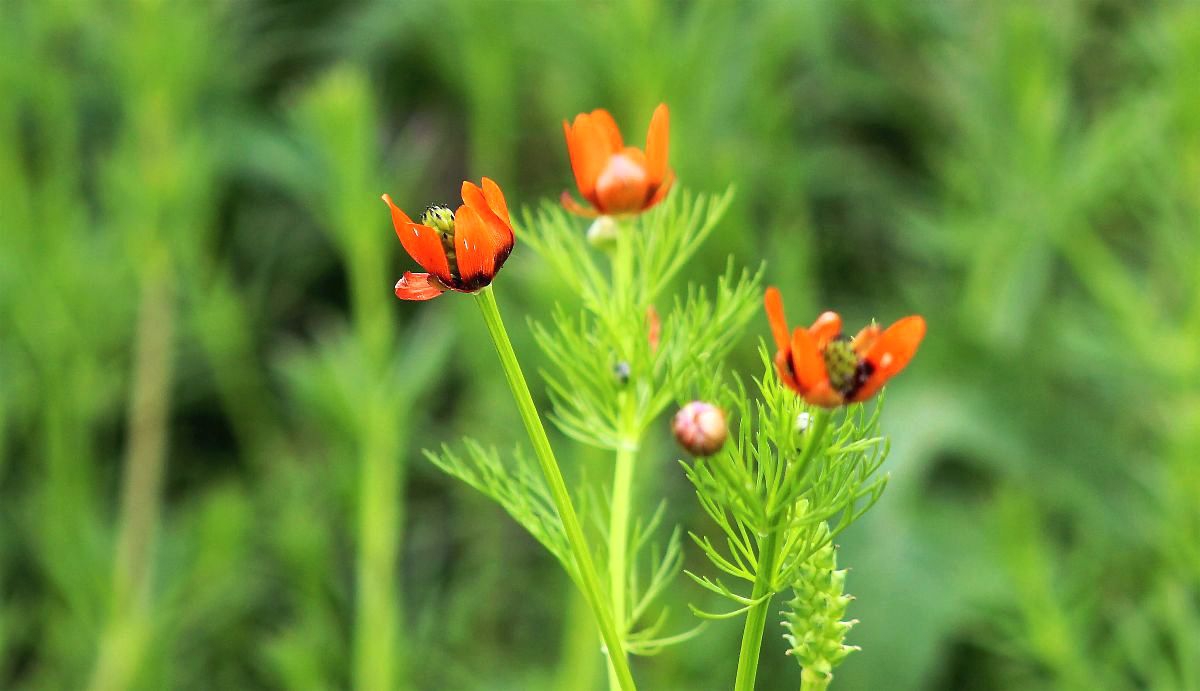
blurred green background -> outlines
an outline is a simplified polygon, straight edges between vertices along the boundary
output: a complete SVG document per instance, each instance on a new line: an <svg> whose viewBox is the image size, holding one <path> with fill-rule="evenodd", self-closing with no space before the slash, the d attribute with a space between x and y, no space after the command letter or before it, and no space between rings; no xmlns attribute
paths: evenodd
<svg viewBox="0 0 1200 691"><path fill-rule="evenodd" d="M518 208L573 186L559 122L583 110L607 106L638 146L655 104L671 105L671 162L685 188L715 192L736 184L737 200L684 278L711 285L730 254L783 289L792 319L838 308L851 323L923 313L930 332L911 368L891 386L883 423L893 440L890 487L879 505L840 539L858 646L833 683L840 689L1200 689L1200 5L1184 0L841 0L737 2L309 1L1 0L0 22L0 687L14 689L597 689L604 678L587 614L550 557L490 502L438 473L419 451L467 433L504 447L525 441L472 300L451 296L424 305L395 301L391 284L412 264L396 243L380 192L410 211L453 199L462 178L495 177ZM732 684L740 622L718 622L691 642L634 664L644 689L722 689ZM545 318L563 286L519 243L496 288L527 372L539 369L526 317ZM668 496L673 521L703 527L664 425L642 466L643 506ZM799 674L770 625L759 688L797 688ZM604 478L610 460L557 437L568 472ZM682 578L671 595L679 624L689 623L685 603L712 604L707 593ZM756 373L761 318L736 352L742 372ZM114 553L151 564L143 577L114 568ZM708 568L693 550L686 566Z"/></svg>

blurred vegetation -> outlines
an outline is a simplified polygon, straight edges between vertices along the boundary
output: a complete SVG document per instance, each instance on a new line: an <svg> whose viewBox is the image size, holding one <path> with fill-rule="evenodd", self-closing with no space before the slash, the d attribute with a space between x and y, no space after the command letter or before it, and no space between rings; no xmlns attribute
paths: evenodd
<svg viewBox="0 0 1200 691"><path fill-rule="evenodd" d="M875 510L840 539L857 653L838 672L835 689L1200 688L1200 86L1200 6L1186 0L790 1L743 3L242 0L238 2L3 0L0 11L0 687L16 689L135 688L594 689L602 682L589 620L550 557L492 504L434 470L419 451L462 433L502 446L518 442L516 415L470 300L399 304L390 287L407 264L378 195L387 190L407 209L452 199L462 178L496 177L513 206L532 205L572 184L559 121L587 108L607 106L636 143L659 100L672 108L671 162L687 188L714 193L736 184L734 206L681 279L709 282L731 255L782 288L793 316L837 307L850 323L924 313L930 333L912 367L892 386L882 427L893 436L890 488ZM730 622L635 668L645 689L723 689L732 678L740 626ZM546 316L562 288L544 263L519 245L498 283L520 355L535 372L537 350L519 315ZM704 520L677 465L664 420L653 484L684 526ZM759 687L793 686L795 670L769 629ZM558 437L569 472L607 474L606 459ZM744 371L754 371L763 319L738 348ZM708 594L682 579L670 597L704 606ZM115 554L143 554L133 572L114 566Z"/></svg>

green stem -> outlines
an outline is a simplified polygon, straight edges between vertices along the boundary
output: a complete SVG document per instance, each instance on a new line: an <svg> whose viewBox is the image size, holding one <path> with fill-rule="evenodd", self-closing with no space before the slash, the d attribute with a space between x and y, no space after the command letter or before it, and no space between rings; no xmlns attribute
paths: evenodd
<svg viewBox="0 0 1200 691"><path fill-rule="evenodd" d="M804 454L798 462L790 463L786 469L784 480L781 486L785 488L790 488L799 473L806 472L818 450L824 447L824 437L830 425L832 415L827 409L819 408L814 414L809 427L805 434L809 440L804 449ZM776 508L776 496L772 495L768 499L766 512L768 521L773 521Z"/></svg>
<svg viewBox="0 0 1200 691"><path fill-rule="evenodd" d="M626 593L629 521L631 503L633 472L637 451L637 440L632 438L628 429L632 423L630 411L630 399L627 393L622 393L621 400L627 436L623 438L615 459L608 541L610 601L616 627L623 640L628 631ZM610 676L610 689L617 689L616 679Z"/></svg>
<svg viewBox="0 0 1200 691"><path fill-rule="evenodd" d="M397 497L401 483L401 465L395 461L400 442L396 431L404 422L378 420L375 416L368 416L364 423L367 427L360 435L362 450L360 459L358 523L357 530L359 543L356 564L356 582L357 594L354 641L354 687L360 691L393 691L396 687L398 616L400 605L395 586L397 554L400 542L401 507Z"/></svg>
<svg viewBox="0 0 1200 691"><path fill-rule="evenodd" d="M602 592L594 563L569 493L504 325L490 285L477 292L478 303L500 359L504 372L563 524L566 539L576 562L579 585L595 616L603 640L609 652L609 661L623 691L632 691L636 689L611 612L602 596Z"/></svg>
<svg viewBox="0 0 1200 691"><path fill-rule="evenodd" d="M346 234L345 263L349 272L353 329L359 353L372 377L356 394L364 407L355 436L358 455L358 480L355 577L356 590L352 660L353 687L358 691L394 691L407 687L402 604L398 559L403 543L403 488L406 477L402 451L409 424L407 408L379 387L393 363L395 342L393 325L387 315L388 301L379 294L378 287L385 280L387 265L382 261L374 242L350 231L359 228L359 215L349 213L339 216L338 227Z"/></svg>
<svg viewBox="0 0 1200 691"><path fill-rule="evenodd" d="M801 687L800 691L825 691L828 687L831 680L831 675L813 672L806 668L801 672Z"/></svg>
<svg viewBox="0 0 1200 691"><path fill-rule="evenodd" d="M100 643L99 655L89 683L93 691L124 689L131 685L140 666L151 623L150 600L155 543L161 509L161 487L167 451L167 424L172 376L172 350L174 310L170 280L156 276L143 281L137 322L132 386L128 422L129 443L124 467L120 514L112 586L112 611Z"/></svg>
<svg viewBox="0 0 1200 691"><path fill-rule="evenodd" d="M595 691L600 670L600 666L595 657L597 646L597 632L590 607L577 590L571 589L565 592L564 602L565 618L563 639L559 654L559 660L554 681L550 687L558 691Z"/></svg>
<svg viewBox="0 0 1200 691"><path fill-rule="evenodd" d="M756 677L766 619L773 591L772 584L778 559L779 541L784 527L774 520L776 496L768 498L766 514L771 526L767 535L760 545L759 562L751 600L763 600L752 607L748 612L742 639L734 691L753 691ZM785 488L799 470L807 467L823 444L823 440L831 419L831 414L826 409L819 409L814 415L812 425L807 433L809 440L799 461L788 468L784 483Z"/></svg>
<svg viewBox="0 0 1200 691"><path fill-rule="evenodd" d="M774 574L781 529L775 527L766 537L760 546L759 561L755 583L751 596L753 600L761 600L748 611L742 638L734 691L753 691L756 677L766 619L772 594L772 581Z"/></svg>

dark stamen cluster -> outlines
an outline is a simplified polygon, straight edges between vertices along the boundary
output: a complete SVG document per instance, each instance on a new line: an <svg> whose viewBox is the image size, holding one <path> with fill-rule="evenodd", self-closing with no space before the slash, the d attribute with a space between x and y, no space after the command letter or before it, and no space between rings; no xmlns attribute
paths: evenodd
<svg viewBox="0 0 1200 691"><path fill-rule="evenodd" d="M846 398L851 397L863 384L870 376L873 370L871 363L860 359L854 350L850 339L844 335L840 335L828 343L824 350L823 355L827 372L831 386Z"/></svg>

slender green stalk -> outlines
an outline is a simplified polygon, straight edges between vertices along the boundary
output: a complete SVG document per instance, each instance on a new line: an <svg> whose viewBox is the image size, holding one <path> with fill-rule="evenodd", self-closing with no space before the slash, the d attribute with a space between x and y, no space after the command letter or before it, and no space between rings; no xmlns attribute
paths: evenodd
<svg viewBox="0 0 1200 691"><path fill-rule="evenodd" d="M755 583L751 597L752 601L762 599L748 611L742 639L734 691L753 691L756 677L766 619L773 591L771 582L774 577L782 527L774 524L760 546L759 561ZM831 421L831 415L827 410L821 409L815 413L811 428L808 432L809 440L805 447L802 458L788 469L789 476L808 465L823 444L823 439ZM774 497L768 500L767 511L769 516L774 514Z"/></svg>
<svg viewBox="0 0 1200 691"><path fill-rule="evenodd" d="M812 672L806 668L801 671L801 687L800 691L824 691L828 688L830 681L829 675Z"/></svg>
<svg viewBox="0 0 1200 691"><path fill-rule="evenodd" d="M402 601L399 591L398 555L402 544L404 465L400 451L408 424L406 413L393 399L380 395L369 383L360 394L370 400L377 397L384 399L373 403L361 418L356 440L359 446L359 478L356 571L356 605L353 658L354 688L358 691L395 691L406 686L401 623ZM351 278L354 329L371 371L382 377L390 365L394 343L390 322L386 317L386 301L379 298L376 287L383 279L384 265L370 254L370 245L356 245L347 255ZM344 227L353 227L348 219Z"/></svg>
<svg viewBox="0 0 1200 691"><path fill-rule="evenodd" d="M578 590L571 589L566 592L563 605L565 613L564 633L554 680L550 687L558 691L595 691L600 670L595 654L597 647L597 631L591 609Z"/></svg>
<svg viewBox="0 0 1200 691"><path fill-rule="evenodd" d="M581 589L596 618L602 638L609 652L610 663L623 691L632 691L636 689L612 615L603 596L595 566L566 485L502 320L492 289L490 285L477 292L478 302L489 332L492 337L506 377L563 524L565 535L576 562Z"/></svg>
<svg viewBox="0 0 1200 691"><path fill-rule="evenodd" d="M174 318L170 280L157 277L143 280L136 332L132 388L128 415L129 441L124 467L117 542L114 562L111 615L100 642L99 655L89 683L91 691L121 690L130 686L139 667L150 627L150 590L156 536L161 506L160 492L166 456L167 422L172 374L171 354Z"/></svg>
<svg viewBox="0 0 1200 691"><path fill-rule="evenodd" d="M629 517L631 505L633 470L637 452L636 440L627 440L617 452L614 470L610 523L608 539L610 603L618 633L624 640L629 624L626 620L626 576L628 549ZM617 680L610 676L610 689L618 689Z"/></svg>
<svg viewBox="0 0 1200 691"><path fill-rule="evenodd" d="M398 499L401 469L396 460L398 422L393 420L385 424L371 418L362 439L358 518L359 541L356 574L357 598L354 643L354 683L358 691L391 691L396 688L398 599L395 587L397 551L399 547L400 508Z"/></svg>
<svg viewBox="0 0 1200 691"><path fill-rule="evenodd" d="M777 556L780 531L774 529L765 538L761 545L757 575L751 597L754 600L762 600L748 610L742 638L734 691L753 691L757 672L764 630L772 593L772 584Z"/></svg>

